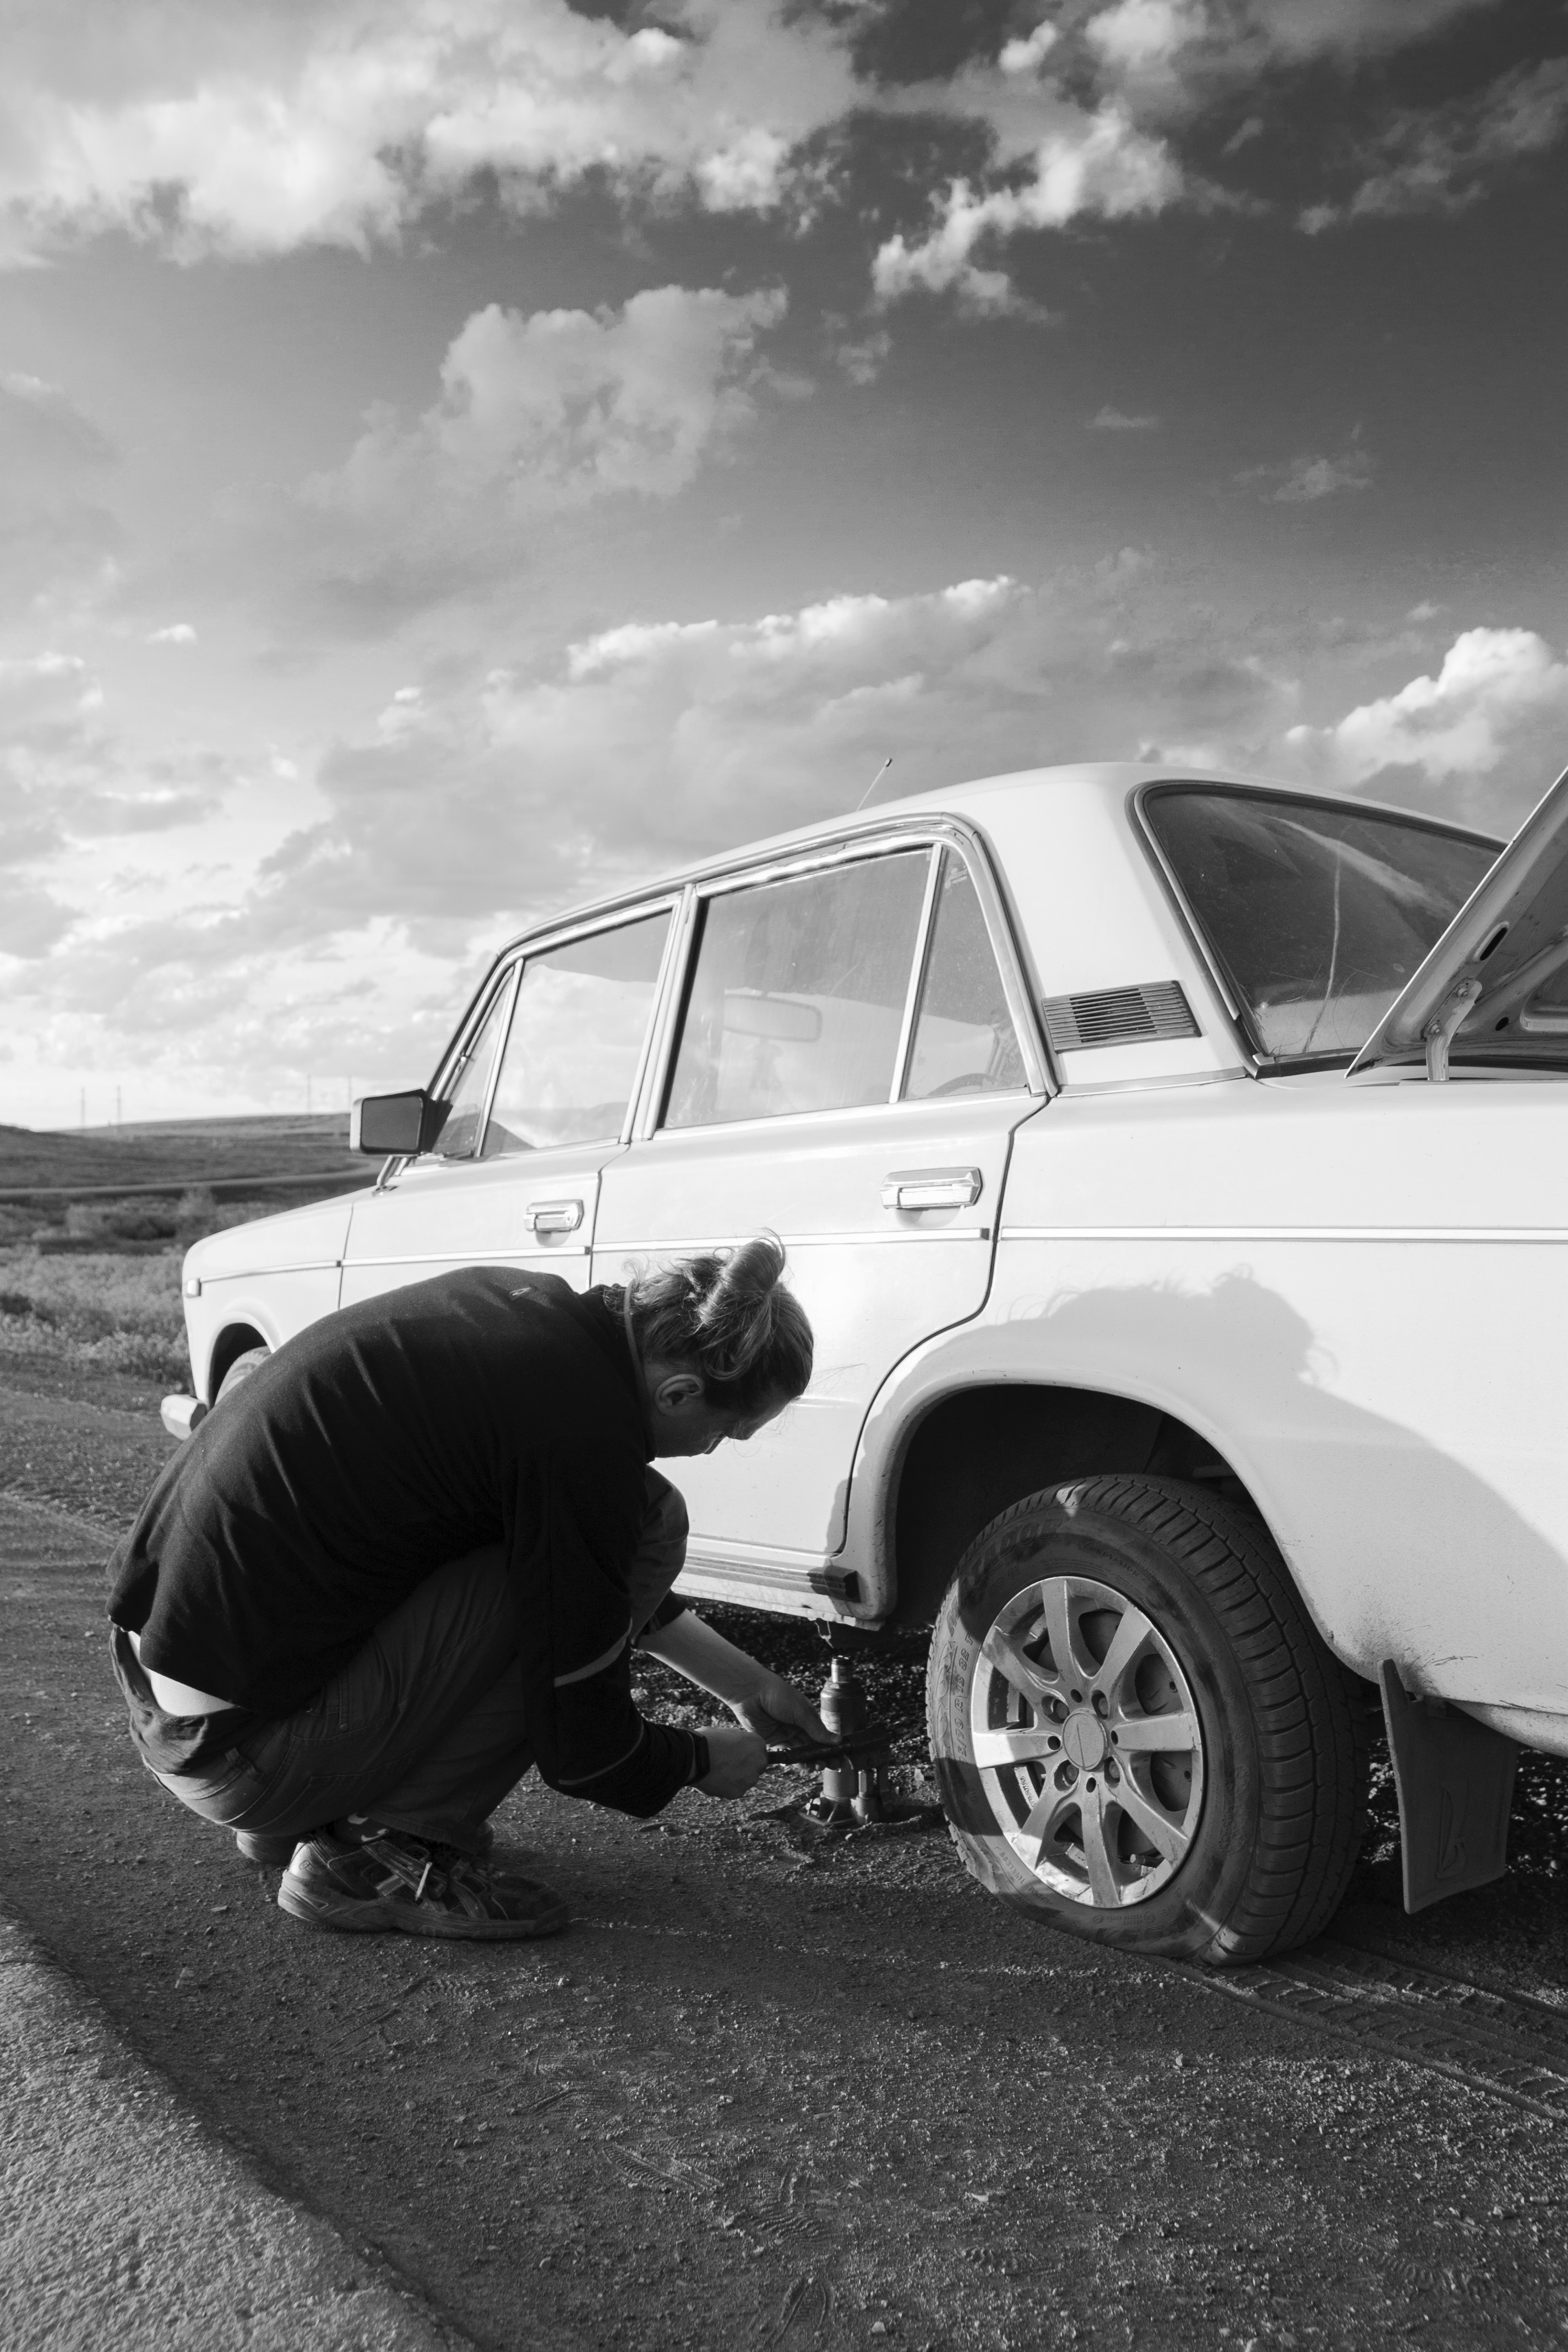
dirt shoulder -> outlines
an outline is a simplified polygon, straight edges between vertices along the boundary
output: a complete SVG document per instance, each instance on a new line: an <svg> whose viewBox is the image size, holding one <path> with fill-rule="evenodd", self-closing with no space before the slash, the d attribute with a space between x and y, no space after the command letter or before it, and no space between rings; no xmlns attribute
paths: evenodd
<svg viewBox="0 0 1568 2352"><path fill-rule="evenodd" d="M22 1929L0 1914L0 2063L7 2087L0 2110L0 2265L9 2352L110 2343L128 2352L458 2352L462 2339L421 2305L384 2264L367 2260L317 2215L262 2185L254 2169L208 2132L160 2074L130 2053L96 2002Z"/></svg>
<svg viewBox="0 0 1568 2352"><path fill-rule="evenodd" d="M277 1910L275 1882L166 1797L135 1763L104 1656L100 1567L80 1532L13 1507L0 1570L0 1761L10 1792L0 1833L8 1897L181 2105L254 2170L383 2258L476 2341L502 2347L948 2347L1441 2344L1559 2340L1568 2307L1568 2124L1456 2068L1408 2063L1390 2040L1276 2007L1247 2006L1192 1971L1118 1960L1025 1923L975 1890L940 1829L814 1839L797 1813L805 1777L777 1773L742 1807L685 1795L649 1827L524 1786L498 1825L573 1902L574 1928L552 1946L468 1948L313 1934ZM1390 1903L1387 1865L1366 1872L1336 1932L1364 1950L1537 2000L1547 2026L1568 2006L1568 1942L1561 1883L1544 1867L1410 1922ZM128 1468L117 1422L106 1427L91 1519ZM69 1464L26 1422L34 1474L52 1493ZM0 1484L15 1484L7 1417Z"/></svg>

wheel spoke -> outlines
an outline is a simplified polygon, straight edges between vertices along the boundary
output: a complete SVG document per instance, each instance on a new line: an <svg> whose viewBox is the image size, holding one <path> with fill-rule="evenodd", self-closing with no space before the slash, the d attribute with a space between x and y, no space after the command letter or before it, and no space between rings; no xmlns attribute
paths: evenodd
<svg viewBox="0 0 1568 2352"><path fill-rule="evenodd" d="M1082 1843L1091 1894L1098 1907L1120 1907L1122 1893L1113 1867L1106 1837L1104 1817L1098 1791L1083 1794L1080 1811Z"/></svg>
<svg viewBox="0 0 1568 2352"><path fill-rule="evenodd" d="M1110 1700L1127 1668L1153 1630L1150 1620L1134 1607L1129 1606L1122 1617L1104 1658L1094 1675L1093 1687Z"/></svg>
<svg viewBox="0 0 1568 2352"><path fill-rule="evenodd" d="M1189 1752L1198 1745L1199 1728L1193 1716L1184 1711L1168 1714L1114 1718L1116 1752L1120 1755L1133 1753Z"/></svg>
<svg viewBox="0 0 1568 2352"><path fill-rule="evenodd" d="M1189 1843L1187 1836L1155 1802L1125 1774L1116 1785L1113 1799L1168 1863L1176 1864L1185 1853Z"/></svg>
<svg viewBox="0 0 1568 2352"><path fill-rule="evenodd" d="M1057 1696L1057 1690L1037 1664L997 1627L994 1625L984 1642L982 1654L995 1670L1027 1700L1038 1706L1047 1706Z"/></svg>
<svg viewBox="0 0 1568 2352"><path fill-rule="evenodd" d="M1040 1589L1050 1647L1058 1677L1062 1684L1088 1685L1096 1672L1092 1662L1081 1656L1075 1643L1067 1582L1059 1577L1047 1580Z"/></svg>
<svg viewBox="0 0 1568 2352"><path fill-rule="evenodd" d="M1038 1868L1045 1856L1045 1852L1064 1815L1078 1806L1077 1790L1059 1791L1054 1785L1048 1785L1022 1824L1019 1833L1022 1839L1036 1845L1034 1866Z"/></svg>
<svg viewBox="0 0 1568 2352"><path fill-rule="evenodd" d="M1025 1762L1043 1759L1059 1750L1059 1736L1032 1727L977 1730L972 1734L973 1761L980 1769L997 1769Z"/></svg>

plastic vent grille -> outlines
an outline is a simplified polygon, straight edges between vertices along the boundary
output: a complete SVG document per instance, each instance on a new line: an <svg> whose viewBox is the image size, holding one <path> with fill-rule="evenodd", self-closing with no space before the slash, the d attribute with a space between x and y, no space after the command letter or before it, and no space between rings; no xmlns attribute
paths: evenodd
<svg viewBox="0 0 1568 2352"><path fill-rule="evenodd" d="M1169 982L1046 998L1044 1007L1048 1039L1054 1050L1062 1052L1189 1037L1201 1034L1179 982Z"/></svg>

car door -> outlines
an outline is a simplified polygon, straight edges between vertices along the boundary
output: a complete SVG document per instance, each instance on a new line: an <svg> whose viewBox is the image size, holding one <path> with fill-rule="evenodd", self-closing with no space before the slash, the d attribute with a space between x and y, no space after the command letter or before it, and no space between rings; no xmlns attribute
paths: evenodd
<svg viewBox="0 0 1568 2352"><path fill-rule="evenodd" d="M770 1227L785 1242L792 1282L814 1325L817 1364L808 1393L759 1437L678 1467L692 1518L691 1569L696 1584L742 1599L757 1586L832 1589L831 1554L842 1544L849 1470L868 1404L894 1362L930 1334L975 1314L984 1302L1010 1133L1044 1091L1044 1072L1013 972L1001 910L976 845L903 833L760 874L741 874L701 887L690 913L689 965L662 1079L637 1142L604 1171L594 1256L595 1280L618 1282L635 1263L710 1249Z"/></svg>
<svg viewBox="0 0 1568 2352"><path fill-rule="evenodd" d="M451 1107L434 1150L397 1165L386 1181L355 1205L345 1250L342 1292L343 1305L463 1264L512 1264L558 1272L580 1289L586 1286L601 1168L623 1145L646 1054L671 924L669 900L621 919L528 948L502 968L461 1038L436 1090Z"/></svg>

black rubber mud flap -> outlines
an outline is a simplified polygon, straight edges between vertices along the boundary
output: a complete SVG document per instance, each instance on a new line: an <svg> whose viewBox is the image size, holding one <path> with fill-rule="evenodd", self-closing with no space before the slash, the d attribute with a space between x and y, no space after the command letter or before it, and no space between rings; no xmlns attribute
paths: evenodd
<svg viewBox="0 0 1568 2352"><path fill-rule="evenodd" d="M1412 1914L1447 1897L1494 1881L1503 1874L1519 1744L1445 1703L1412 1697L1405 1692L1394 1661L1385 1659L1381 1667L1382 1696L1399 1801L1405 1909Z"/></svg>

